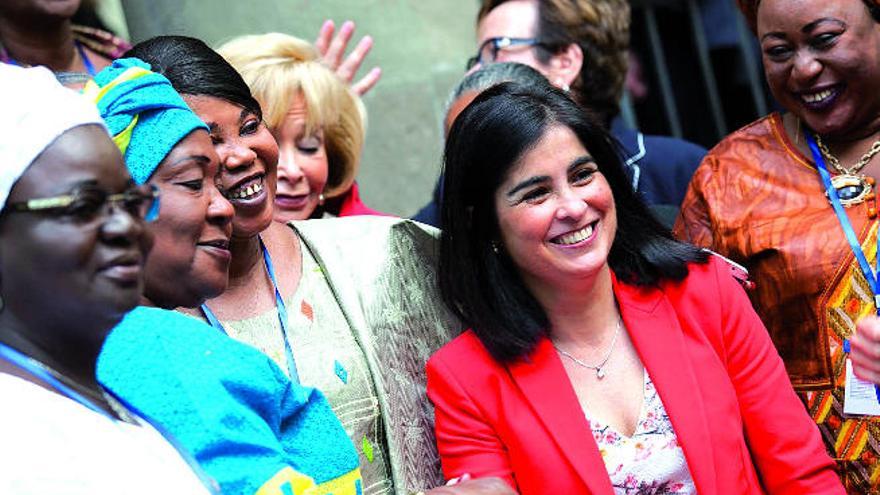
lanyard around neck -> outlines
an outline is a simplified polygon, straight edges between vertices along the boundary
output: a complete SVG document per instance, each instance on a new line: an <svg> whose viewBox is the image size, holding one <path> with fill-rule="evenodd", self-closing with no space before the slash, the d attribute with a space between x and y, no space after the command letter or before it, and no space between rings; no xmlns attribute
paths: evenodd
<svg viewBox="0 0 880 495"><path fill-rule="evenodd" d="M37 361L4 344L0 343L0 358L8 362L49 385L54 390L60 394L101 415L115 422L117 420L103 409L97 406L95 403L65 384L48 371L46 367Z"/></svg>
<svg viewBox="0 0 880 495"><path fill-rule="evenodd" d="M290 380L295 383L299 383L298 375L296 365L288 337L288 315L284 301L279 289L273 264L269 252L261 238L258 238L266 270L272 283L275 295L276 306L281 330L281 335L285 348L285 354ZM207 304L202 304L200 309L212 327L228 335L222 324Z"/></svg>
<svg viewBox="0 0 880 495"><path fill-rule="evenodd" d="M93 79L97 73L95 68L88 56L82 44L78 41L74 39L74 45L79 55L88 74ZM9 56L7 51L7 63L23 67L24 65L15 59Z"/></svg>
<svg viewBox="0 0 880 495"><path fill-rule="evenodd" d="M862 249L857 236L848 217L845 212L836 189L832 186L830 172L811 132L805 131L806 140L810 148L814 160L814 164L822 180L828 197L851 249L868 284L872 292L876 312L880 316L880 252L875 253L877 263L873 270ZM880 234L877 239L880 241Z"/></svg>
<svg viewBox="0 0 880 495"><path fill-rule="evenodd" d="M47 384L60 394L101 415L115 424L119 421L102 408L59 380L43 365L37 361L4 344L0 343L0 358L10 363ZM217 482L206 473L188 450L168 431L158 423L154 421L147 421L174 448L200 481L211 494L219 495L220 491ZM148 418L128 402L111 391L104 389L104 394L109 395L137 418Z"/></svg>

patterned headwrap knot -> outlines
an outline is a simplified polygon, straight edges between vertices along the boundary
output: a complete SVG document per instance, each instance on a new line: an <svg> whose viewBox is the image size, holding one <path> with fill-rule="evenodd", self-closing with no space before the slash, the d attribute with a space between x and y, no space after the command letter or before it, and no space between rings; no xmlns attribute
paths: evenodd
<svg viewBox="0 0 880 495"><path fill-rule="evenodd" d="M195 129L209 129L189 108L165 76L150 71L150 66L137 58L115 60L112 65L101 71L84 89L84 94L94 101L111 134L112 138L124 155L126 164L133 179L139 184L146 183L160 163L178 143Z"/></svg>

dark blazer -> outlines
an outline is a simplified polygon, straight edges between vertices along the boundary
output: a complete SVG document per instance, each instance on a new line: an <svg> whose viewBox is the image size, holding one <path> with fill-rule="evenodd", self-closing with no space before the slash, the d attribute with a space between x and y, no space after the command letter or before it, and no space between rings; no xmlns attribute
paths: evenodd
<svg viewBox="0 0 880 495"><path fill-rule="evenodd" d="M690 265L690 274L683 282L662 282L658 288L635 287L613 278L613 288L626 328L663 402L684 453L699 494L844 494L815 426L792 389L782 363L758 317L725 263L714 259L705 265ZM583 412L557 353L548 339L542 339L528 358L506 366L494 361L470 330L441 349L428 361L428 393L435 406L437 441L446 478L469 473L474 477L499 476L525 494L612 494L611 483Z"/></svg>
<svg viewBox="0 0 880 495"><path fill-rule="evenodd" d="M648 135L626 127L619 117L612 122L611 132L622 148L624 167L634 189L648 205L667 205L679 208L683 200L692 176L707 152L705 148L685 140L666 136Z"/></svg>

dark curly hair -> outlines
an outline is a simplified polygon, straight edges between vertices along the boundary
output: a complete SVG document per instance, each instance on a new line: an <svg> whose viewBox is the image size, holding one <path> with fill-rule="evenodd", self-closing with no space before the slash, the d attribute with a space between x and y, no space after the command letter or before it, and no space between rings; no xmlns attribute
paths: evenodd
<svg viewBox="0 0 880 495"><path fill-rule="evenodd" d="M575 42L582 50L584 57L579 77L571 85L572 94L577 101L597 114L607 126L620 111L619 102L622 94L627 68L627 51L629 47L630 7L628 0L538 0L538 12L539 16L536 37L548 46L561 50ZM478 16L478 23L492 10L508 0L483 0ZM537 50L539 61L545 63L554 55L553 51Z"/></svg>
<svg viewBox="0 0 880 495"><path fill-rule="evenodd" d="M736 0L737 5L742 12L749 26L753 33L757 33L757 11L761 0ZM878 4L878 0L862 0L872 17L876 22L880 23L880 4Z"/></svg>

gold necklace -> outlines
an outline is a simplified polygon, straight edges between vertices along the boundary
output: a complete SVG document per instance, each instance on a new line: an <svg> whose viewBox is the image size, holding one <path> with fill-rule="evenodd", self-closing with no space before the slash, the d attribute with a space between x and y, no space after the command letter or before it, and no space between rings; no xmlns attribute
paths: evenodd
<svg viewBox="0 0 880 495"><path fill-rule="evenodd" d="M865 201L874 199L873 189L875 182L874 178L865 175L860 172L880 151L880 140L875 141L867 152L863 154L853 166L848 168L843 166L836 156L832 154L819 135L815 134L815 139L817 147L838 174L831 178L832 185L837 191L842 206L847 207L859 204ZM876 214L876 208L869 208L869 216L873 218Z"/></svg>
<svg viewBox="0 0 880 495"><path fill-rule="evenodd" d="M832 154L819 135L815 134L816 143L823 155L827 158L829 162L836 170L849 175L856 175L870 162L872 158L880 152L880 139L874 142L869 150L863 154L860 158L852 167L848 168L844 167L839 161L837 157Z"/></svg>

